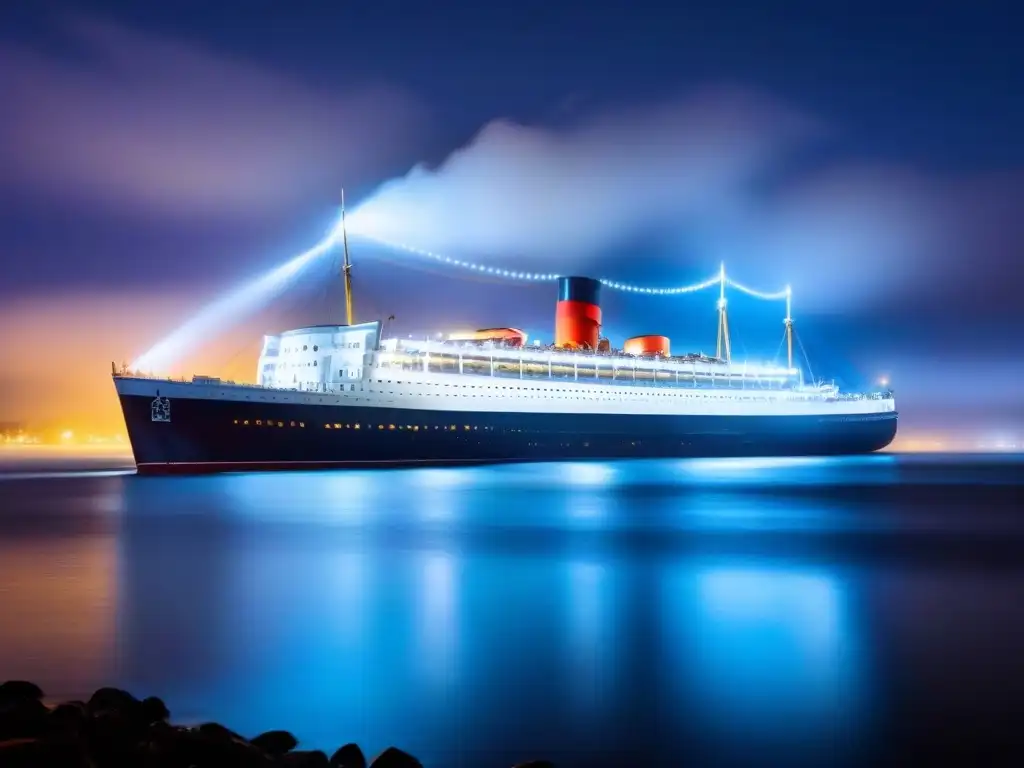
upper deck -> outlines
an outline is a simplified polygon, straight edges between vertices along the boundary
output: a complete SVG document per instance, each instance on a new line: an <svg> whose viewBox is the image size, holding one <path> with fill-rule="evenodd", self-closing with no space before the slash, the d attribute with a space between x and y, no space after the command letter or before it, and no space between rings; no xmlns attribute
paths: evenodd
<svg viewBox="0 0 1024 768"><path fill-rule="evenodd" d="M523 399L539 400L574 398L585 400L596 398L619 404L635 399L674 403L673 392L690 404L694 390L707 394L696 399L720 404L763 400L778 408L780 403L818 403L887 400L871 408L892 411L894 407L891 393L842 393L833 385L804 385L801 370L763 363L729 362L698 355L647 358L615 353L598 353L539 347L512 347L498 343L408 339L379 340L379 324L374 323L357 326L315 326L267 338L259 367L259 384L270 389L386 399L398 394L397 386L432 392L432 400L459 389L460 403L468 394L486 392L486 400L511 399L523 406Z"/></svg>
<svg viewBox="0 0 1024 768"><path fill-rule="evenodd" d="M423 373L474 375L504 378L574 381L631 386L675 386L729 388L783 389L799 387L802 381L801 370L760 363L730 363L700 355L688 355L680 357L642 357L613 352L607 353L535 347L511 347L494 343L473 343L407 339L390 339L383 342L373 359L373 367L383 370L419 371Z"/></svg>

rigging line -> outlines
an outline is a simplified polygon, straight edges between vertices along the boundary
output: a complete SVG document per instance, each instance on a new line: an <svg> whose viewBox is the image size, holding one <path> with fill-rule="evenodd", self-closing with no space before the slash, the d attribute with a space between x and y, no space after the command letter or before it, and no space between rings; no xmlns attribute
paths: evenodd
<svg viewBox="0 0 1024 768"><path fill-rule="evenodd" d="M217 299L203 308L175 330L133 361L131 368L136 371L150 371L166 366L177 359L200 339L214 332L228 321L235 320L241 315L253 311L269 299L277 296L282 288L292 276L299 273L313 261L322 256L333 244L332 238L327 236L315 245L268 272Z"/></svg>
<svg viewBox="0 0 1024 768"><path fill-rule="evenodd" d="M811 380L814 381L813 371L809 357L800 335L794 331L794 335L796 338L804 357Z"/></svg>
<svg viewBox="0 0 1024 768"><path fill-rule="evenodd" d="M274 314L286 318L291 315L292 311L301 304L306 303L303 290L297 290L289 302L282 307L281 303L276 303ZM250 340L242 343L231 356L223 363L223 367L226 371L241 355L254 345L254 341ZM280 294L286 290L299 286L301 282L300 276L310 277L309 273L299 272L287 277L280 286ZM324 281L325 285L331 281Z"/></svg>
<svg viewBox="0 0 1024 768"><path fill-rule="evenodd" d="M745 345L745 342L742 336L740 336L739 340L742 351L745 358L749 358L749 353ZM736 339L736 335L732 334L733 342L734 344Z"/></svg>
<svg viewBox="0 0 1024 768"><path fill-rule="evenodd" d="M324 310L323 317L331 317L331 298L332 288L334 284L333 280L328 279L323 281L317 300ZM340 270L340 257L339 250L336 243L336 247L332 248L330 252L331 256L329 265L330 275L336 275Z"/></svg>
<svg viewBox="0 0 1024 768"><path fill-rule="evenodd" d="M786 333L784 332L779 344L777 350L773 359L773 364L777 364L782 350L786 342Z"/></svg>

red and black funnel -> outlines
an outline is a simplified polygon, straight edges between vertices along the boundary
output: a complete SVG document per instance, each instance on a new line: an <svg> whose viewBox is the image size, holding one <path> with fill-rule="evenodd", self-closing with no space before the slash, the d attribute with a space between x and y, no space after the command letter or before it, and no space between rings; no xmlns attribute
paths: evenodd
<svg viewBox="0 0 1024 768"><path fill-rule="evenodd" d="M601 283L591 278L571 276L558 278L559 297L556 310L555 344L560 347L581 348L597 350L602 320L601 310L599 305Z"/></svg>

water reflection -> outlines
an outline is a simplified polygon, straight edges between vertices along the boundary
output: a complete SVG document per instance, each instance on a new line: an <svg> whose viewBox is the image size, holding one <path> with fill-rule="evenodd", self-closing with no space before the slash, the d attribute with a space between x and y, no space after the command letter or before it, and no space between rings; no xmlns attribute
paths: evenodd
<svg viewBox="0 0 1024 768"><path fill-rule="evenodd" d="M582 724L606 717L617 696L616 660L621 654L618 635L622 629L616 620L618 616L617 608L622 596L621 569L610 567L599 561L574 561L567 564L568 592L565 598L566 636L567 653L565 663L567 673L563 688L572 704L573 716Z"/></svg>
<svg viewBox="0 0 1024 768"><path fill-rule="evenodd" d="M527 754L637 749L633 731L680 749L722 747L763 738L795 748L810 735L820 737L857 722L858 701L851 684L862 672L842 648L854 647L855 622L846 604L847 586L827 573L746 560L705 562L679 556L640 559L620 550L567 560L557 554L479 551L457 538L451 547L407 550L406 545L319 528L264 529L223 520L198 532L194 520L148 520L126 526L122 558L128 587L121 605L125 678L142 691L164 691L173 709L197 719L216 716L243 733L289 724L304 742L326 747L352 737L378 750L401 734L404 746L438 762L496 750L515 760Z"/></svg>
<svg viewBox="0 0 1024 768"><path fill-rule="evenodd" d="M875 713L915 711L936 690L954 711L965 684L949 670L987 670L985 680L1001 680L1008 700L1024 693L1024 672L1015 650L1024 639L1013 610L1024 590L1019 568L987 579L993 549L959 558L911 546L897 560L881 561L872 554L889 536L920 543L939 530L957 539L968 525L1000 541L1021 541L1015 494L1002 498L996 472L981 515L934 507L918 517L879 496L857 507L862 472L918 472L886 462L761 467L791 489L818 471L823 493L751 493L748 484L684 480L678 462L518 467L425 472L252 475L171 480L107 477L0 483L0 523L1 677L36 677L57 695L77 696L108 682L164 697L179 720L217 719L246 734L287 726L309 747L330 748L351 738L373 752L396 741L432 766L455 764L507 765L543 754L561 765L684 764L843 764L888 736ZM823 494L846 473L850 496L839 503ZM861 549L840 546L865 530L874 534ZM698 465L687 470L704 478L718 470ZM981 629L999 621L999 643ZM983 705L981 694L964 699L973 709Z"/></svg>
<svg viewBox="0 0 1024 768"><path fill-rule="evenodd" d="M93 690L116 676L116 652L114 644L118 582L116 571L117 561L114 537L103 533L82 533L69 540L17 536L0 540L0 678L14 677L36 681L48 692L58 695Z"/></svg>
<svg viewBox="0 0 1024 768"><path fill-rule="evenodd" d="M834 570L811 569L787 564L727 562L682 565L672 569L666 580L665 605L666 655L676 673L677 695L687 701L718 754L739 751L737 758L765 749L787 746L805 763L813 764L831 756L842 736L856 741L866 705L858 685L867 673L858 654L860 629L850 607L850 585Z"/></svg>

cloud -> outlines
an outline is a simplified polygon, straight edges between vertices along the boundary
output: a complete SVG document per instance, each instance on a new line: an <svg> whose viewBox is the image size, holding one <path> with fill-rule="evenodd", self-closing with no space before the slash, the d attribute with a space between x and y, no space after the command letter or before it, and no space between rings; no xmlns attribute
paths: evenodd
<svg viewBox="0 0 1024 768"><path fill-rule="evenodd" d="M706 214L739 193L786 158L786 152L820 128L805 117L774 102L740 90L712 89L664 106L603 114L560 132L499 120L486 125L468 146L453 153L437 170L417 165L404 177L385 184L352 215L352 228L425 247L475 252L561 257L590 253L644 228Z"/></svg>
<svg viewBox="0 0 1024 768"><path fill-rule="evenodd" d="M0 120L0 187L148 214L183 216L235 214L260 215L308 196L313 188L333 195L344 181L381 172L382 164L391 163L412 130L422 125L422 112L406 95L381 87L364 87L339 97L254 66L187 45L108 24L79 20L64 25L78 52L70 57L8 43L0 44L0 92L4 108Z"/></svg>
<svg viewBox="0 0 1024 768"><path fill-rule="evenodd" d="M937 266L935 259L943 254L956 220L949 215L951 191L905 169L881 166L861 166L841 163L790 179L784 187L749 205L744 217L733 222L721 236L741 267L755 274L759 280L771 280L771 273L787 276L804 309L845 311L852 305L869 305L905 290L907 284L926 280Z"/></svg>
<svg viewBox="0 0 1024 768"><path fill-rule="evenodd" d="M1020 230L1024 215L1024 174L1009 172L996 179L978 175L957 175L842 156L843 127L827 124L785 104L736 88L709 88L659 107L591 116L567 128L552 130L500 120L487 125L468 146L454 152L437 169L420 166L380 187L352 215L353 230L462 258L506 265L530 263L537 271L587 270L596 275L647 284L678 285L706 276L723 259L736 279L769 291L791 283L799 312L866 311L897 300L938 304L977 281L986 268L998 269L1011 280L1018 251L1006 232ZM637 247L646 232L673 233L660 248ZM659 256L658 269L643 266Z"/></svg>

